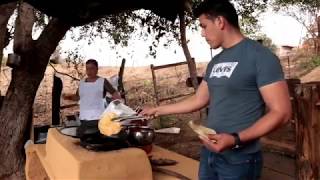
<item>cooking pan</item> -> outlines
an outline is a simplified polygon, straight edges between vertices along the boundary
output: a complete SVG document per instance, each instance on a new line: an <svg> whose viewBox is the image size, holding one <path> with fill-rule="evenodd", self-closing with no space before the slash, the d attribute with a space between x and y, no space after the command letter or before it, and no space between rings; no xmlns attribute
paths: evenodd
<svg viewBox="0 0 320 180"><path fill-rule="evenodd" d="M90 134L85 134L81 137L80 138L80 145L85 148L90 150L99 151L107 151L116 150L129 147L129 143L127 141L127 133L123 130L121 130L118 134L110 136L106 136L99 133L101 132L98 132Z"/></svg>
<svg viewBox="0 0 320 180"><path fill-rule="evenodd" d="M61 128L59 129L62 134L76 138L80 138L80 145L85 148L90 150L99 151L104 151L115 150L123 148L132 147L139 147L144 148L142 147L150 146L153 142L155 137L155 133L153 128L146 126L144 121L133 120L132 123L127 124L122 126L122 130L118 133L110 136L106 136L101 134L97 126L93 125L87 126L88 125L83 125L79 127L73 127Z"/></svg>
<svg viewBox="0 0 320 180"><path fill-rule="evenodd" d="M142 147L150 145L153 143L155 137L155 133L153 129L149 127L145 126L139 126L134 125L130 126L127 126L123 127L121 131L117 134L111 136L107 136L103 135L99 132L88 134L83 135L80 139L80 144L84 147L91 150L112 150L129 147Z"/></svg>

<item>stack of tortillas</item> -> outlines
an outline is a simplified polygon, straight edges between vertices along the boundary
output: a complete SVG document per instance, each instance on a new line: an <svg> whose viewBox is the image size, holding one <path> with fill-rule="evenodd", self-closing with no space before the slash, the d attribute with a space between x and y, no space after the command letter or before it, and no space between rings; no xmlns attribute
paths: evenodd
<svg viewBox="0 0 320 180"><path fill-rule="evenodd" d="M201 125L196 124L192 121L189 121L188 123L189 127L193 129L193 131L197 133L200 136L204 138L208 138L208 135L211 134L216 134L216 131L212 129L205 127Z"/></svg>

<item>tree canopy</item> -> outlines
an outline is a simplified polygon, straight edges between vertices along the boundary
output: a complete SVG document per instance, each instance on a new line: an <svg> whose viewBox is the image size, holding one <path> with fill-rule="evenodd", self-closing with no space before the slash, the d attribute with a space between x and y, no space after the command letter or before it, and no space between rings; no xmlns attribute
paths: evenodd
<svg viewBox="0 0 320 180"><path fill-rule="evenodd" d="M101 18L98 20L79 27L81 29L72 35L74 41L86 40L89 44L97 37L109 40L109 44L115 47L116 45L124 46L128 46L128 41L134 38L138 38L144 40L149 37L152 37L153 41L149 44L149 54L154 57L156 57L157 48L162 37L165 37L166 41L163 46L169 46L172 41L180 42L179 19L172 20L168 21L168 19L158 15L152 11L138 10L140 11L127 11L117 15L111 15ZM234 0L233 2L238 10L240 23L244 33L253 38L260 30L258 19L259 15L265 11L267 7L267 0L251 1L245 0L247 1ZM185 16L187 28L193 30L197 29L198 25L189 8L186 8L186 16ZM195 0L187 2L195 6L201 1ZM79 57L77 51L71 52L72 58ZM185 7L191 6L189 5Z"/></svg>
<svg viewBox="0 0 320 180"><path fill-rule="evenodd" d="M320 37L320 29L319 24L320 18L320 1L318 0L275 0L273 4L274 9L278 11L279 10L285 10L289 15L293 17L306 28L309 34L313 37Z"/></svg>

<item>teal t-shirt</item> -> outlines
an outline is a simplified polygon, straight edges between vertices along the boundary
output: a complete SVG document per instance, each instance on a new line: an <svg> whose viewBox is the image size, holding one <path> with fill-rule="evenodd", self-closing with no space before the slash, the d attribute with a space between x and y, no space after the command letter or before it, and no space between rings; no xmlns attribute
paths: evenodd
<svg viewBox="0 0 320 180"><path fill-rule="evenodd" d="M219 133L228 133L239 132L249 127L265 114L265 104L259 90L259 88L277 81L280 81L284 79L283 71L278 58L267 48L255 41L245 38L241 42L230 48L224 50L213 58L208 65L204 79L207 82L210 94L209 112L207 122L206 121L208 127L214 129ZM252 153L260 150L260 144L257 140L250 143L241 149L237 150L246 153Z"/></svg>

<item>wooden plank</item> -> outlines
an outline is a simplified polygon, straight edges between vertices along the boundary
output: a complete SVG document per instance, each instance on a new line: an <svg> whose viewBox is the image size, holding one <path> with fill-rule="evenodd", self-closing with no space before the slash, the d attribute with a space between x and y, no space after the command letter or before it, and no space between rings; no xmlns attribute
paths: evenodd
<svg viewBox="0 0 320 180"><path fill-rule="evenodd" d="M295 170L296 170L294 162L295 162L295 158L290 158L290 157L279 154L277 153L265 152L263 153L264 161L264 167L270 169L279 173L293 177L295 177Z"/></svg>
<svg viewBox="0 0 320 180"><path fill-rule="evenodd" d="M182 94L178 95L165 98L159 99L160 102L168 100L177 98L187 96L195 93L189 93L187 94Z"/></svg>
<svg viewBox="0 0 320 180"><path fill-rule="evenodd" d="M152 69L155 70L166 68L171 67L183 65L186 65L188 63L186 62L179 62L177 63L169 64L158 66L153 66L152 64Z"/></svg>
<svg viewBox="0 0 320 180"><path fill-rule="evenodd" d="M262 144L263 144L270 147L276 149L274 150L280 151L285 153L289 153L290 156L295 156L296 152L295 144L289 144L273 140L269 139L264 137L265 138L261 138L261 140Z"/></svg>
<svg viewBox="0 0 320 180"><path fill-rule="evenodd" d="M261 180L295 180L295 178L284 174L278 172L273 170L274 169L264 168L263 168Z"/></svg>
<svg viewBox="0 0 320 180"><path fill-rule="evenodd" d="M264 161L263 165L262 180L268 180L272 179L277 180L294 180L296 176L295 175L295 169L296 171L295 164L295 158L291 158L287 156L281 155L277 153L265 152L263 152Z"/></svg>

